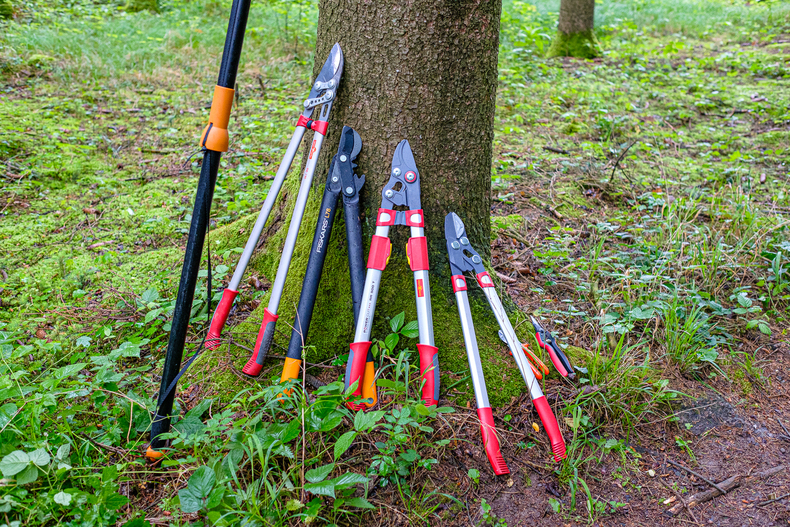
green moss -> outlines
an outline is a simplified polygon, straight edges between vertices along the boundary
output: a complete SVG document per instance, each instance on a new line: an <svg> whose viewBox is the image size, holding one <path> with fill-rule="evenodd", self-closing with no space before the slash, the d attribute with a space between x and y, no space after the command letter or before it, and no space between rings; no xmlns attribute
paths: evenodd
<svg viewBox="0 0 790 527"><path fill-rule="evenodd" d="M12 17L14 12L13 6L10 0L0 0L0 19L7 19Z"/></svg>
<svg viewBox="0 0 790 527"><path fill-rule="evenodd" d="M126 10L130 12L138 12L147 10L153 12L157 13L160 11L159 0L129 0L126 6Z"/></svg>
<svg viewBox="0 0 790 527"><path fill-rule="evenodd" d="M582 32L568 34L558 31L547 53L547 57L573 57L589 59L601 56L600 46L595 35L593 30L589 30Z"/></svg>
<svg viewBox="0 0 790 527"><path fill-rule="evenodd" d="M491 225L492 237L496 238L496 231L512 228L516 229L522 226L524 222L524 218L518 214L513 214L506 216L491 216Z"/></svg>

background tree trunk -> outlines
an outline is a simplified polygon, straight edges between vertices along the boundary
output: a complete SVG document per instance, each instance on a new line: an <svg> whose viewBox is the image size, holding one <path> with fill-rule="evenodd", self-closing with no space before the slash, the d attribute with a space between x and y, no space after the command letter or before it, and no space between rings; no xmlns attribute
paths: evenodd
<svg viewBox="0 0 790 527"><path fill-rule="evenodd" d="M593 58L601 55L600 48L594 33L594 18L595 0L561 0L558 29L557 34L548 52L548 57L569 56L583 58Z"/></svg>
<svg viewBox="0 0 790 527"><path fill-rule="evenodd" d="M314 75L318 72L332 45L339 41L345 56L344 72L316 173L316 179L281 305L281 324L274 342L276 348L287 344L301 285L328 165L336 150L342 125L352 126L360 135L364 144L358 160L358 173L367 175L361 194L365 250L367 254L383 186L388 181L392 157L399 140L409 139L421 177L421 193L429 250L434 328L442 372L468 370L457 309L452 292L443 226L445 215L452 210L463 218L472 242L485 258L490 252L490 190L493 131L497 77L500 1L388 0L353 2L346 0L321 0ZM344 227L336 220L307 343L309 361L346 354L354 333ZM377 323L371 337L382 339L389 333L387 319L405 310L407 321L416 319L413 280L404 252L409 228L392 228L393 253L384 275L376 312ZM273 279L279 260L279 251L299 180L291 175L284 187L283 198L264 248L251 265L262 274ZM503 379L501 368L508 359L504 346L498 341L492 315L477 303L475 308L481 352L491 379ZM234 331L238 339L253 343L266 301L265 297L257 311ZM504 401L514 395L491 391L492 401ZM509 364L513 379L521 379L514 364ZM271 374L279 373L281 365L273 362ZM400 343L415 350L416 341Z"/></svg>

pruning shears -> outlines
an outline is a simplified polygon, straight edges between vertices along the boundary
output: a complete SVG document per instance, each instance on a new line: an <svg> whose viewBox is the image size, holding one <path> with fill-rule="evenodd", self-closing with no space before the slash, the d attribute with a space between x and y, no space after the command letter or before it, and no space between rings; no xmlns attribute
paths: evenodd
<svg viewBox="0 0 790 527"><path fill-rule="evenodd" d="M575 377L574 371L567 357L558 345L555 339L550 332L546 329L532 316L530 316L531 321L535 331L535 337L539 345L547 351L553 363L558 371L563 377L567 377L571 379Z"/></svg>
<svg viewBox="0 0 790 527"><path fill-rule="evenodd" d="M555 461L566 458L566 447L557 422L530 364L523 352L523 348L516 335L503 306L496 292L493 281L483 265L481 257L472 247L468 239L463 221L454 213L449 213L445 220L445 233L452 277L452 284L457 302L478 410L482 436L488 459L497 475L508 474L509 470L501 453L495 430L492 412L489 402L468 299L466 279L463 273L470 272L474 273L478 283L487 299L519 370L529 390L531 398L549 438Z"/></svg>
<svg viewBox="0 0 790 527"><path fill-rule="evenodd" d="M414 278L419 336L418 348L422 386L422 398L426 406L436 405L439 397L439 379L438 349L434 344L434 339L429 281L429 268L427 242L424 233L424 218L420 195L420 177L408 140L403 140L398 145L393 156L390 177L382 192L382 204L377 213L375 233L371 241L363 293L353 343L351 343L345 376L345 388L357 384L353 395L362 396L362 401L346 403L350 409L355 410L374 406L377 400L373 362L366 362L371 345L370 338L382 273L388 263L391 251L391 243L388 237L390 227L396 225L409 226L411 235L406 246L408 259ZM395 211L396 206L407 209Z"/></svg>
<svg viewBox="0 0 790 527"><path fill-rule="evenodd" d="M538 380L542 380L544 375L548 374L550 370L537 356L533 354L526 343L521 343L521 347L530 364L533 373ZM507 345L508 342L502 330L499 330L498 334L500 339ZM510 352L511 356L512 352Z"/></svg>

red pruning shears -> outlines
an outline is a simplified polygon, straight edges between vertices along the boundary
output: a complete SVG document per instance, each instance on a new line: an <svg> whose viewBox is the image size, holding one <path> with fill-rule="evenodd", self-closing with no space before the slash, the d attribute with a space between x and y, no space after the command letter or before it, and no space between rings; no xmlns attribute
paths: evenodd
<svg viewBox="0 0 790 527"><path fill-rule="evenodd" d="M574 378L575 374L571 365L567 357L557 344L552 334L539 323L534 317L530 316L531 321L535 330L535 337L539 345L547 351L553 363L560 374L564 377Z"/></svg>
<svg viewBox="0 0 790 527"><path fill-rule="evenodd" d="M532 370L538 380L542 380L543 376L548 374L550 370L537 356L533 354L526 343L520 343L523 351L529 362ZM499 330L498 334L500 339L506 344L508 343L506 338L502 330ZM510 352L511 356L512 352Z"/></svg>

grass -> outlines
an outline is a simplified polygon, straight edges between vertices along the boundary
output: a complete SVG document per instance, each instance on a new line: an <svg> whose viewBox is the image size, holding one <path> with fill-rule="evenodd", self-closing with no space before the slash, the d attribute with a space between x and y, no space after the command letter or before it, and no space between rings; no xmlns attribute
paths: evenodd
<svg viewBox="0 0 790 527"><path fill-rule="evenodd" d="M141 456L154 403L198 167L192 146L205 122L229 2L162 2L162 14L126 13L112 2L28 2L0 30L0 68L3 72L0 137L1 180L0 383L0 522L15 525L143 525L144 516L161 524L287 524L299 521L346 524L385 516L434 525L461 514L496 524L506 515L486 492L487 464L479 464L475 485L463 468L459 479L424 485L451 465L449 450L476 444L475 430L467 424L465 369L447 372L452 406L436 413L420 405L409 338L397 316L400 345L386 346L381 410L364 418L337 406L345 398L330 369L328 386L307 394L301 381L288 405L276 403L279 388L237 379L229 363L239 362L233 353L198 362L183 382L177 405L184 411L162 469L146 466ZM790 7L780 2L647 2L635 0L599 4L596 20L604 58L594 62L543 60L554 30L558 2L504 3L493 175L492 266L507 279L514 303L548 322L579 371L577 385L561 384L553 373L546 383L568 444L569 459L552 474L566 493L549 505L565 519L593 522L620 509L618 497L604 495L602 467L614 462L622 479L635 475L638 456L632 447L650 423L667 421L686 388L705 385L741 396L769 381L763 351L787 332L790 189L788 185L790 98L786 35L790 32ZM316 5L273 1L254 4L240 77L240 105L234 112L232 153L224 157L213 208L214 280L226 278L274 169L312 64ZM544 463L548 451L541 435L514 425L522 416L504 402L497 420L517 436L519 459ZM191 341L198 342L208 304L202 278L193 310ZM241 306L252 311L266 293L245 283ZM235 396L218 392L215 379L233 381ZM691 453L681 430L675 430L677 453ZM468 496L487 500L481 513ZM529 342L524 323L516 329Z"/></svg>

